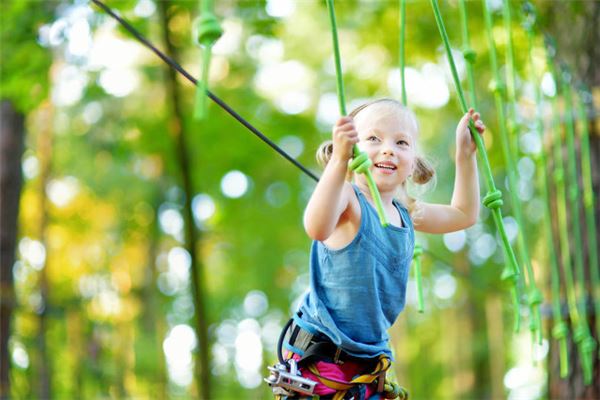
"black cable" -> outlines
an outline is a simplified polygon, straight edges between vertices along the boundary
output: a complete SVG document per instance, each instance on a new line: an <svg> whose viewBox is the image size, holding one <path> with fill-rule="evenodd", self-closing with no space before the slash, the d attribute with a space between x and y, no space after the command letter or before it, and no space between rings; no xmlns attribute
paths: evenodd
<svg viewBox="0 0 600 400"><path fill-rule="evenodd" d="M285 360L283 358L282 353L283 341L286 334L293 321L293 318L290 318L283 328L278 340L277 349L277 354L280 364L285 364Z"/></svg>
<svg viewBox="0 0 600 400"><path fill-rule="evenodd" d="M287 153L236 112L223 101L207 89L207 96L248 129L272 148L314 180L319 181L318 177ZM126 21L118 15L111 9L99 0L90 0L116 20L136 38L153 52L166 63L177 71L196 86L198 81L192 76L176 62L171 58L163 53L159 50Z"/></svg>

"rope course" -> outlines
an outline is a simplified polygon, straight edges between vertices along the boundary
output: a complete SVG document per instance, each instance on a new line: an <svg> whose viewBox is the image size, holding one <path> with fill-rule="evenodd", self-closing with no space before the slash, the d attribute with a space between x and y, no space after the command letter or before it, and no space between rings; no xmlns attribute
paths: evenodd
<svg viewBox="0 0 600 400"><path fill-rule="evenodd" d="M571 242L574 246L576 283L576 294L579 298L577 305L579 312L580 318L573 331L573 339L578 346L584 375L584 381L588 384L592 382L593 364L592 354L595 349L596 343L591 336L586 316L587 297L585 288L586 284L583 262L583 252L580 221L580 198L579 193L575 143L574 144L575 130L572 115L573 115L571 85L571 75L564 67L559 77L564 99L564 106L566 118L566 136L568 160L568 177L570 184L568 190L568 198L574 217L570 219L575 243Z"/></svg>
<svg viewBox="0 0 600 400"><path fill-rule="evenodd" d="M591 94L585 87L581 87L579 93L576 99L577 116L580 121L581 128L580 141L581 171L583 182L583 201L587 230L590 273L593 287L592 294L593 294L595 315L600 315L600 266L598 256L598 248L592 244L597 243L597 237L596 232L597 226L595 221L594 210L595 198L593 190L593 184L591 166L590 144L589 137L588 114L586 108L590 104L592 99ZM596 317L596 332L600 332L600 318Z"/></svg>
<svg viewBox="0 0 600 400"><path fill-rule="evenodd" d="M478 135L472 120L468 122L472 136L476 144L478 152L482 160L482 166L488 189L488 194L484 197L483 204L492 211L495 224L502 240L506 263L505 268L502 273L502 279L511 283L515 326L515 330L518 331L520 326L519 303L519 299L517 282L520 274L519 267L506 233L502 217L501 208L503 204L502 193L496 188L488 158L482 138ZM431 0L431 3L438 28L445 48L451 71L461 108L463 113L467 113L468 109L450 46L449 40L441 14L437 0Z"/></svg>
<svg viewBox="0 0 600 400"><path fill-rule="evenodd" d="M552 140L551 148L544 147L545 126L542 112L546 104L541 89L541 81L534 60L537 19L533 6L527 0L522 7L522 26L527 36L528 80L533 83L535 111L533 129L542 144L540 153L535 156L537 169L551 168L551 176L540 173L538 177L545 215L556 217L556 235L549 220L544 221L544 238L548 253L553 324L551 332L559 347L561 378L566 378L570 373L568 339L570 321L586 386L593 382L596 344L587 319L588 292L585 272L583 231L587 233L588 260L595 314L600 317L600 266L598 257L596 225L594 214L594 199L588 118L594 115L591 93L580 84L575 91L575 79L568 69L556 62L556 46L550 37L545 37L545 67L557 86L555 94L546 96L552 111L552 120L547 128ZM490 85L498 119L499 137L511 199L511 208L519 228L516 238L519 260L515 256L505 229L501 208L503 204L502 193L496 187L484 143L471 120L469 127L478 152L487 191L482 204L490 210L501 241L505 265L500 277L510 285L515 332L520 330L520 307L523 294L529 310L529 328L536 343L542 342L541 312L542 294L536 283L524 226L523 210L518 194L518 181L514 156L518 156L517 79L510 4L508 0L502 1L503 28L507 36L505 58L505 75L503 80L496 50L493 19L486 0L482 0L485 31L493 80ZM172 59L160 51L125 20L99 0L90 0L117 21L138 40L171 67L196 86L194 117L198 119L206 118L208 97L255 135L315 181L319 178L278 146L208 89L208 79L212 47L223 32L213 12L212 0L202 1L201 14L195 26L196 43L201 46L201 79L197 80ZM466 63L469 107L460 81L442 16L437 0L430 0L436 22L446 54L461 110L464 114L471 108L478 108L474 69L477 56L470 43L466 0L458 0L462 38L462 53ZM388 225L381 198L369 169L369 157L355 145L349 169L365 174L382 226ZM336 19L333 0L326 0L331 26L338 98L340 115L347 115ZM399 0L399 56L402 104L407 105L405 66L406 0ZM413 256L419 313L424 311L421 270L422 254L436 255L416 243ZM568 317L563 316L561 303L561 264ZM579 187L578 158L580 163L582 187ZM596 317L595 329L600 333L600 318ZM386 383L390 392L398 391L392 384ZM522 275L520 265L524 266Z"/></svg>
<svg viewBox="0 0 600 400"><path fill-rule="evenodd" d="M570 231L567 216L575 200L579 200L577 192L576 179L574 185L567 187L565 183L565 167L563 157L564 144L561 135L561 124L557 98L558 88L562 90L565 101L565 139L567 143L567 155L572 159L574 147L574 141L573 122L567 121L573 117L567 114L571 111L570 100L570 75L566 73L560 77L554 65L556 50L553 39L546 35L545 39L548 70L557 84L557 93L551 98L553 114L552 130L554 134L554 150L555 178L559 236L561 257L562 262L569 315L573 329L573 340L577 345L581 365L584 377L584 382L587 386L592 383L593 361L592 353L595 347L595 342L590 334L586 316L586 309L585 282L580 282L579 289L584 301L577 302L577 291L572 264L569 235ZM569 180L574 171L576 176L576 165L573 160L568 166ZM571 225L579 224L578 218L571 218ZM575 269L579 271L576 260ZM578 203L575 207L579 209Z"/></svg>
<svg viewBox="0 0 600 400"><path fill-rule="evenodd" d="M516 165L513 155L519 155L518 136L520 126L517 122L517 111L516 78L510 2L507 0L503 0L503 19L507 42L505 53L506 61L506 90L503 94L507 96L503 100L502 106L506 105L507 118L499 120L502 135L507 134L508 146L502 146L506 164L506 173L508 178L511 198L511 207L518 226L517 241L520 260L525 266L524 282L527 287L526 298L530 313L529 326L533 339L541 344L542 340L541 321L539 307L543 299L541 292L536 285L534 273L528 248L528 242L525 232L522 204L518 196L519 188ZM485 24L490 33L487 38L492 37L490 24ZM499 71L494 72L499 76Z"/></svg>
<svg viewBox="0 0 600 400"><path fill-rule="evenodd" d="M546 218L544 223L546 244L549 252L549 260L551 276L551 292L552 312L554 323L552 330L552 336L559 342L560 375L562 379L568 376L569 366L567 338L568 332L568 327L562 317L560 297L560 271L556 252L553 240L551 221ZM533 83L535 102L535 130L541 143L544 143L544 127L542 115L542 97L540 87L541 83L536 74L533 59L534 35L535 14L529 3L525 3L523 11L524 20L522 24L527 34L528 44L528 60L530 71L530 79ZM552 215L550 183L546 174L542 173L540 177L545 214ZM538 170L543 170L548 164L548 158L545 147L542 145L537 161Z"/></svg>

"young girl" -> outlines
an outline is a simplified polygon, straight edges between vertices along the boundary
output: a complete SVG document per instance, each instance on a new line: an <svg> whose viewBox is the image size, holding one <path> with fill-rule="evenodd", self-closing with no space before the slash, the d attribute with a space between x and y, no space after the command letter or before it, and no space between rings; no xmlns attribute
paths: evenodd
<svg viewBox="0 0 600 400"><path fill-rule="evenodd" d="M407 195L406 186L409 179L418 184L427 183L435 173L418 152L418 125L414 114L395 100L380 99L359 107L348 116L339 119L333 129L333 140L322 144L316 156L325 166L325 170L310 199L304 214L304 228L313 241L310 258L310 288L290 326L286 327L283 345L288 357L299 361L301 376L317 382L313 393L322 397L350 388L345 397L357 399L368 398L383 387L383 377L371 384L343 386L335 383L348 382L358 375L372 372L383 357L391 358L387 331L404 307L408 272L414 249L414 229L429 233L445 233L468 228L476 222L479 210L479 187L474 143L468 128L469 119L473 120L480 135L485 128L478 114L471 110L459 121L456 133L456 173L453 196L450 205L432 204L417 201ZM364 174L348 174L348 166L354 143L369 156L372 163L370 169L378 189L390 225L384 228L380 223Z"/></svg>

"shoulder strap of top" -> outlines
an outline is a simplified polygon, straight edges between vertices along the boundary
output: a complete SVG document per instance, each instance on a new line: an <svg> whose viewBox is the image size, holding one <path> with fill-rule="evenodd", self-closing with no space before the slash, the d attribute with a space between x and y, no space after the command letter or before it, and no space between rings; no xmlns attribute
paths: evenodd
<svg viewBox="0 0 600 400"><path fill-rule="evenodd" d="M408 227L412 230L414 229L411 217L409 212L407 208L402 205L402 203L396 199L394 199L393 202L400 213L404 222L409 226L406 227Z"/></svg>
<svg viewBox="0 0 600 400"><path fill-rule="evenodd" d="M358 187L358 186L353 183L351 184L358 199L361 210L361 225L363 225L362 221L363 222L370 221L372 217L371 212L376 212L374 208L370 205ZM379 218L377 215L377 219Z"/></svg>

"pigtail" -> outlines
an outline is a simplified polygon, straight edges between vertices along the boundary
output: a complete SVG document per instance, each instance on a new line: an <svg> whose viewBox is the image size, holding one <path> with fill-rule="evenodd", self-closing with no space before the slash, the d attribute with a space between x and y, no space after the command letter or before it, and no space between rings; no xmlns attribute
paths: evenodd
<svg viewBox="0 0 600 400"><path fill-rule="evenodd" d="M333 150L333 140L327 140L320 145L316 153L316 159L319 165L324 168L330 160L332 156Z"/></svg>
<svg viewBox="0 0 600 400"><path fill-rule="evenodd" d="M417 156L415 160L415 165L412 176L412 181L417 184L424 184L430 181L435 175L435 171L431 163L421 156Z"/></svg>
<svg viewBox="0 0 600 400"><path fill-rule="evenodd" d="M419 185L424 185L430 182L435 176L435 170L431 163L423 157L418 156L416 157L412 176L409 178L412 183ZM418 224L418 222L421 218L421 202L415 197L408 194L406 181L402 186L402 199L413 221ZM426 191L431 187L426 187Z"/></svg>

